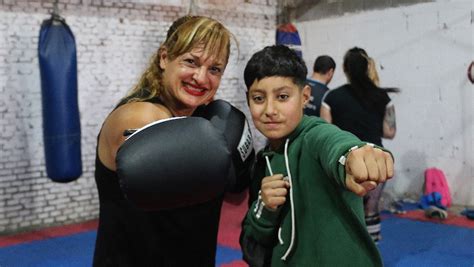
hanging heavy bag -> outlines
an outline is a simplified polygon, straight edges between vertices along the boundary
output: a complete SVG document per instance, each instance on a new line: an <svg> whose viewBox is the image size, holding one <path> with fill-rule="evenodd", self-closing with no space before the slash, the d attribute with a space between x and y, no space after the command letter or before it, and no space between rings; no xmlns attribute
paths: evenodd
<svg viewBox="0 0 474 267"><path fill-rule="evenodd" d="M43 129L46 169L48 177L57 182L68 182L76 180L82 173L81 150L81 140L80 121L77 94L77 65L75 39L65 20L54 14L50 19L43 21L40 31L38 49L39 63L41 78Z"/></svg>
<svg viewBox="0 0 474 267"><path fill-rule="evenodd" d="M300 57L302 57L302 53L301 40L298 32L296 27L291 23L286 23L288 24L282 24L277 27L276 36L276 44L279 45L284 45L288 47L294 51Z"/></svg>

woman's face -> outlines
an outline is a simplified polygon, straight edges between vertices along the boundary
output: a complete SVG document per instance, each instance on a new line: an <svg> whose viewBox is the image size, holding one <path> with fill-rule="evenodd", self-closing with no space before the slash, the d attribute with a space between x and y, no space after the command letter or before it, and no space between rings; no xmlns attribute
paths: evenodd
<svg viewBox="0 0 474 267"><path fill-rule="evenodd" d="M172 60L169 59L166 49L162 52L160 60L160 66L163 70L163 83L165 90L163 93L165 98L172 101L169 106L176 115L191 115L189 114L182 114L184 109L189 109L193 110L197 107L210 101L214 96L218 88L227 63L225 58L218 58L205 52L201 47L197 47L188 52L183 54Z"/></svg>

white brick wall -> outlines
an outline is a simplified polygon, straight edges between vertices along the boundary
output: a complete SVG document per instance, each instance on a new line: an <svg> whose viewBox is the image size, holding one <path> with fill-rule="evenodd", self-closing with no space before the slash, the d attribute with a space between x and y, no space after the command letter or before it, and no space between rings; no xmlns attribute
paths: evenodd
<svg viewBox="0 0 474 267"><path fill-rule="evenodd" d="M407 197L417 200L423 194L424 170L430 167L437 167L443 170L447 178L454 204L474 206L474 87L467 79L467 68L474 58L474 5L472 0L460 0L454 1L438 0L432 2L388 9L359 12L298 23L298 28L302 37L303 55L308 66L312 66L317 55L326 54L333 56L337 64L336 74L329 87L334 88L346 82L342 69L342 58L347 49L354 46L364 47L377 63L382 86L393 86L401 88L402 92L392 96L396 108L397 118L397 135L393 141L384 140L385 146L394 152L396 173L394 179L388 182L384 191L395 198L400 199Z"/></svg>
<svg viewBox="0 0 474 267"><path fill-rule="evenodd" d="M54 183L46 177L42 136L41 92L37 54L38 36L41 22L48 18L53 6L52 1L38 0L26 0L22 1L2 0L0 6L0 233L5 233L88 220L98 217L98 198L93 176L95 155L96 137L104 119L119 99L131 88L146 65L149 58L164 38L167 28L174 19L187 13L189 0L168 0L165 5L152 4L158 1L92 0L61 0L58 7L75 36L78 60L79 105L81 118L83 174L77 181L66 184ZM236 36L239 43L239 54L235 46L217 97L227 99L248 114L244 93L245 88L242 79L244 65L252 53L266 45L273 44L276 18L276 0L262 1L225 1L228 7L211 0L197 1L194 13L211 16L223 22ZM261 146L263 138L257 135L257 146Z"/></svg>

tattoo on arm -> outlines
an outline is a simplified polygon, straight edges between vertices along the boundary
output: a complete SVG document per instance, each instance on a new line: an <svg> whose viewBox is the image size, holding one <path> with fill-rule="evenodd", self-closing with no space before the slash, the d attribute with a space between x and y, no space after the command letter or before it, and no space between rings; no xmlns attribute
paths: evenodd
<svg viewBox="0 0 474 267"><path fill-rule="evenodd" d="M129 136L138 130L139 129L126 129L125 131L124 129L123 136L127 137L128 136Z"/></svg>
<svg viewBox="0 0 474 267"><path fill-rule="evenodd" d="M387 107L385 113L384 121L386 122L390 129L396 130L396 124L395 109L394 105L390 105L392 106Z"/></svg>

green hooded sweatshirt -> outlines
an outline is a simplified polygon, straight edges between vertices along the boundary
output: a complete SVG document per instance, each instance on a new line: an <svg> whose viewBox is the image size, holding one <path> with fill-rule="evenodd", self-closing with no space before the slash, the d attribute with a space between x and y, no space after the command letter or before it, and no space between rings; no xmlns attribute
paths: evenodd
<svg viewBox="0 0 474 267"><path fill-rule="evenodd" d="M259 153L250 188L249 210L244 220L241 239L245 235L271 251L271 267L286 266L305 267L326 266L330 267L351 266L383 266L379 252L367 231L365 223L362 198L345 189L345 174L344 159L351 148L366 145L351 133L341 130L317 117L304 116L300 123L278 150L272 151L267 147ZM290 179L290 187L285 204L274 211L267 210L258 197L262 178L275 174L282 174ZM270 166L266 164L267 158Z"/></svg>

